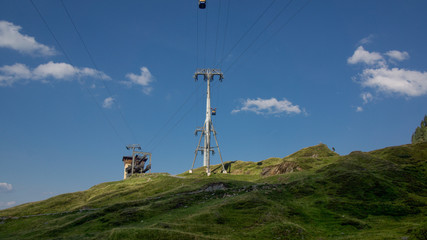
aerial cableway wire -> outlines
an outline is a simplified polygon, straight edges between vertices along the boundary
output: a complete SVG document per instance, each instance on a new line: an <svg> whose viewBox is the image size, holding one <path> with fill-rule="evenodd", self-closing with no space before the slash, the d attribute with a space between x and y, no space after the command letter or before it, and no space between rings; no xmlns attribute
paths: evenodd
<svg viewBox="0 0 427 240"><path fill-rule="evenodd" d="M266 45L270 41L285 27L290 23L292 19L298 15L306 6L308 6L311 1L312 0L309 0L300 8L284 23L263 43L255 52L257 52Z"/></svg>
<svg viewBox="0 0 427 240"><path fill-rule="evenodd" d="M197 84L192 92L188 95L184 101L175 111L162 126L154 135L149 141L146 146L152 153L164 139L168 136L170 131L164 133L165 130L170 123L174 121L171 120L175 119L185 106L195 94L199 92L201 85ZM199 48L199 39L201 38L198 36L202 34L206 37L204 38L205 42L204 45L207 46L206 40L207 42L206 32L201 32L200 31L199 18L200 20L199 13L199 9L197 5L196 12L196 70L199 66L200 53ZM202 95L197 97L195 103L184 114L173 126L171 129L174 129L182 120L200 101L199 100L203 97ZM205 31L206 31L207 22L207 18L205 15ZM206 63L206 51L203 58ZM161 136L160 140L156 140Z"/></svg>
<svg viewBox="0 0 427 240"><path fill-rule="evenodd" d="M251 26L241 37L226 55L223 55L225 47L226 34L227 32L230 1L228 2L227 9L226 24L224 36L223 47L221 54L220 62L214 66L221 66L224 61L228 56L239 44L265 14L273 5L276 0L273 0L270 4L261 14ZM230 70L233 65L247 52L260 37L284 12L291 4L294 0L290 0L273 18L263 30L259 34L238 57L227 69L224 73ZM150 152L154 152L155 150L163 141L182 121L193 109L197 105L199 101L196 100L195 102L168 131L166 131L157 143L153 147ZM280 27L277 32L272 35L274 36L282 29L298 14L306 7L311 0L309 0ZM172 116L168 120L164 125L162 129L169 124L176 114L180 112L182 108L197 91L197 88L184 102ZM206 52L207 44L207 32L205 32L205 43L204 65L206 65L206 60L207 56ZM207 17L206 15L205 26L205 31L207 31ZM199 34L199 28L197 22L197 39ZM198 42L197 44L196 57L198 59ZM219 85L213 84L212 88L213 87L217 88ZM152 141L160 135L157 133L155 137ZM205 96L201 95L198 99L201 99ZM198 65L198 60L197 61L196 65ZM198 20L198 14L197 17Z"/></svg>
<svg viewBox="0 0 427 240"><path fill-rule="evenodd" d="M189 94L185 100L176 110L163 125L150 140L145 147L150 148L162 131L164 129L168 126L168 125L176 116L188 102L195 93L198 92L200 87L197 87L194 91Z"/></svg>
<svg viewBox="0 0 427 240"><path fill-rule="evenodd" d="M176 117L182 110L184 106L188 103L192 96L198 92L201 85L196 85L195 90L189 94L187 98L184 101L169 118L157 132L150 140L147 145L150 150L150 152L154 152L155 150L165 139L182 121L196 106L200 103L204 96L203 94L197 97L196 101L194 103L174 124L168 131L164 130ZM199 22L199 11L197 8L196 15L196 68L200 67L199 66L199 35L202 34L204 35L204 44L205 48L204 55L204 65L206 65L207 53L206 55L207 45L207 29L208 23L207 10L205 16L205 25L204 32L200 33ZM225 32L227 30L230 1L227 6L227 12ZM158 142L156 139L161 136ZM224 34L224 44L226 38ZM216 38L218 38L218 29ZM224 53L224 47L222 51ZM161 135L162 132L164 132L162 136ZM217 49L217 42L216 47ZM216 55L216 49L215 52Z"/></svg>
<svg viewBox="0 0 427 240"><path fill-rule="evenodd" d="M52 37L53 38L68 62L73 66L75 66L74 65L70 58L56 37L46 20L38 8L33 1L34 0L30 0L31 3L34 8L50 33ZM101 106L96 99L92 92L88 89L86 85L80 82L79 78L79 83L84 87L92 98L104 118L113 130L115 134L119 139L122 143L125 143L123 139L118 132L108 117L106 116L104 111L103 111Z"/></svg>
<svg viewBox="0 0 427 240"><path fill-rule="evenodd" d="M285 11L290 6L293 1L294 0L290 0L273 18L267 25L256 37L245 49L229 66L224 72L224 73L228 72L235 63L250 49L253 45L264 33Z"/></svg>
<svg viewBox="0 0 427 240"><path fill-rule="evenodd" d="M153 153L154 151L163 141L172 131L173 133L173 131L182 121L194 108L198 103L200 101L196 101L199 100L201 100L203 96L202 97L196 100L193 105L189 108L173 126L167 131L166 132L158 142L158 143L149 151Z"/></svg>
<svg viewBox="0 0 427 240"><path fill-rule="evenodd" d="M197 7L196 10L196 70L199 66L199 12Z"/></svg>
<svg viewBox="0 0 427 240"><path fill-rule="evenodd" d="M68 9L64 3L63 0L60 1L69 19L73 26L75 31L87 54L93 66L98 73L100 72L98 66L95 61L86 44L71 15ZM134 132L127 121L120 107L119 105L118 110L121 118L126 126L130 132L132 137L135 142L138 142L137 138L134 133ZM110 89L105 82L106 81L101 80L109 95L112 97L114 96L111 91Z"/></svg>
<svg viewBox="0 0 427 240"><path fill-rule="evenodd" d="M50 33L53 38L60 49L61 51L64 55L68 62L70 62L72 65L71 60L68 55L65 51L61 44L60 44L58 40L53 32L45 19L38 8L33 1L34 0L30 0L31 3L34 8Z"/></svg>
<svg viewBox="0 0 427 240"><path fill-rule="evenodd" d="M217 21L216 38L215 42L214 57L214 63L215 65L217 54L217 50L219 34L220 21L221 11L221 2L223 1L219 0L218 15Z"/></svg>
<svg viewBox="0 0 427 240"><path fill-rule="evenodd" d="M208 11L209 10L205 9L205 30L204 28L205 33L204 46L205 44L204 49L204 66L202 67L206 67L207 51L207 39L208 27L207 29L208 23Z"/></svg>
<svg viewBox="0 0 427 240"><path fill-rule="evenodd" d="M233 46L228 52L227 54L222 56L219 63L218 63L214 66L221 66L223 62L229 55L239 44L254 27L260 20L271 7L272 7L276 0L273 0L264 10L257 18L247 31L245 31L245 32ZM228 19L228 15L227 13L227 17Z"/></svg>
<svg viewBox="0 0 427 240"><path fill-rule="evenodd" d="M222 59L224 55L225 46L227 35L228 30L229 16L229 12L231 0L228 0L227 8L226 13L226 17L224 30L224 34L223 40L222 49L220 57L220 59ZM222 61L220 65L219 63L219 68L223 67L222 66Z"/></svg>
<svg viewBox="0 0 427 240"><path fill-rule="evenodd" d="M286 26L306 7L308 6L311 1L312 0L308 0L305 4L300 7L288 20L284 23L272 34L268 40L263 43L255 52L257 52L262 48L270 41ZM253 44L256 40L254 40L245 50L227 69L225 72L228 72L231 68L240 58ZM258 39L261 35L260 33L256 39ZM266 30L265 28L264 32Z"/></svg>

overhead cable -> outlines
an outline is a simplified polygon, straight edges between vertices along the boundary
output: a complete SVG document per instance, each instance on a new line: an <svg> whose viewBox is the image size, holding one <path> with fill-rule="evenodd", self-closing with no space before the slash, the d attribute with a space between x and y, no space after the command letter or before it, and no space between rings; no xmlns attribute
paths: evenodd
<svg viewBox="0 0 427 240"><path fill-rule="evenodd" d="M226 13L226 20L224 30L224 34L222 49L220 57L220 59L222 59L224 55L225 46L228 29L229 17L229 12L231 0L228 0L227 8ZM222 65L222 60L221 63L219 65L220 69Z"/></svg>
<svg viewBox="0 0 427 240"><path fill-rule="evenodd" d="M48 30L63 54L69 63L73 66L74 66L73 62L71 60L51 29L49 25L38 8L33 1L34 0L30 0L31 3ZM85 84L82 84L92 98L104 118L113 130L115 134L123 144L125 142L124 141L110 120L105 114L101 106L98 102L93 94L87 87Z"/></svg>
<svg viewBox="0 0 427 240"><path fill-rule="evenodd" d="M197 7L196 10L196 70L199 66L199 12Z"/></svg>
<svg viewBox="0 0 427 240"><path fill-rule="evenodd" d="M309 0L301 7L285 22L272 34L269 39L262 44L262 45L257 51L263 47L270 41L286 26L290 23L292 19L298 15L306 6L308 6L311 1L312 0Z"/></svg>
<svg viewBox="0 0 427 240"><path fill-rule="evenodd" d="M78 37L84 48L93 66L98 73L100 72L98 66L95 61L87 46L74 21L69 11L63 1L64 0L60 1L69 19L73 26L76 33L77 33ZM134 141L138 143L136 136L133 131L126 119L120 107L117 108L122 119L125 125L129 130ZM106 89L108 93L110 96L114 96L111 91L110 89L105 82L106 81L101 81Z"/></svg>
<svg viewBox="0 0 427 240"><path fill-rule="evenodd" d="M208 27L207 29L208 23L208 11L206 8L205 21L205 39L204 54L204 66L202 67L206 67L207 50L207 39Z"/></svg>
<svg viewBox="0 0 427 240"><path fill-rule="evenodd" d="M218 42L219 34L220 21L221 11L221 2L223 1L219 0L218 16L217 21L216 38L215 42L214 57L214 65L216 61L217 51Z"/></svg>
<svg viewBox="0 0 427 240"><path fill-rule="evenodd" d="M253 46L253 45L263 34L284 12L291 4L293 1L294 0L290 0L273 18L267 25L257 36L247 47L229 66L224 73L228 72L233 65L242 57L244 53Z"/></svg>
<svg viewBox="0 0 427 240"><path fill-rule="evenodd" d="M198 101L196 101L181 117L161 138L158 142L150 151L150 152L154 152L155 150L163 141L172 131L173 133L173 131L182 121L194 108L197 105ZM201 97L200 99L202 99Z"/></svg>
<svg viewBox="0 0 427 240"><path fill-rule="evenodd" d="M276 0L273 0L264 10L257 18L250 27L239 39L228 52L226 55L222 56L222 58L218 64L215 65L217 66L222 64L222 63L227 57L239 44L253 28L260 20L265 14L273 5ZM228 19L228 16L227 17Z"/></svg>
<svg viewBox="0 0 427 240"><path fill-rule="evenodd" d="M148 149L152 143L155 142L155 141L162 131L164 129L168 126L168 125L176 116L181 110L188 102L195 93L198 92L199 88L198 86L194 91L189 94L185 100L176 110L168 119L163 125L149 141L146 146Z"/></svg>

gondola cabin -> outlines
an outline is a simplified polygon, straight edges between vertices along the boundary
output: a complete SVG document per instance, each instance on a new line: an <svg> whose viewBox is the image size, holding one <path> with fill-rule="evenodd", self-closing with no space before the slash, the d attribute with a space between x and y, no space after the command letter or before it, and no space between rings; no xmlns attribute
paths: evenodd
<svg viewBox="0 0 427 240"><path fill-rule="evenodd" d="M216 115L216 108L213 108L211 113L212 115Z"/></svg>
<svg viewBox="0 0 427 240"><path fill-rule="evenodd" d="M201 9L205 9L206 7L206 0L199 0L199 8Z"/></svg>

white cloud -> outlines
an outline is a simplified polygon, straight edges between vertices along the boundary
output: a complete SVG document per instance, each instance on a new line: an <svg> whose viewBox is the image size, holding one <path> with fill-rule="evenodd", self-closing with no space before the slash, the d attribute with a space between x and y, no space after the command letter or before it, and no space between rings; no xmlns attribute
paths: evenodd
<svg viewBox="0 0 427 240"><path fill-rule="evenodd" d="M373 33L372 35L371 33L370 35L362 39L357 43L360 45L365 45L372 42L372 41L374 37Z"/></svg>
<svg viewBox="0 0 427 240"><path fill-rule="evenodd" d="M397 50L392 50L385 53L385 55L386 55L392 59L394 60L401 61L405 60L409 58L409 54L405 51L402 52Z"/></svg>
<svg viewBox="0 0 427 240"><path fill-rule="evenodd" d="M13 206L17 203L14 201L10 201L8 202L0 202L0 208L8 208Z"/></svg>
<svg viewBox="0 0 427 240"><path fill-rule="evenodd" d="M362 47L364 46L359 46L351 57L348 58L347 61L350 64L364 63L368 65L379 65L383 66L385 63L385 61L381 54L376 52L371 52L367 51Z"/></svg>
<svg viewBox="0 0 427 240"><path fill-rule="evenodd" d="M0 192L9 192L13 190L13 186L11 184L3 182L4 183L0 183Z"/></svg>
<svg viewBox="0 0 427 240"><path fill-rule="evenodd" d="M21 34L20 31L22 27L6 21L0 21L0 47L8 48L27 54L32 54L46 56L51 56L56 54L56 51L52 48L37 42L34 37L29 36Z"/></svg>
<svg viewBox="0 0 427 240"><path fill-rule="evenodd" d="M379 91L392 94L394 93L406 96L413 97L422 95L427 94L427 72L421 72L403 69L395 68L390 69L385 67L381 68L373 69L365 69L360 76L362 86L367 87L375 88Z"/></svg>
<svg viewBox="0 0 427 240"><path fill-rule="evenodd" d="M102 72L94 69L88 68L78 68L66 63L55 63L51 61L47 63L40 65L34 69L33 74L36 79L46 78L51 77L55 79L68 79L74 77L91 77L106 80L112 79L109 76Z"/></svg>
<svg viewBox="0 0 427 240"><path fill-rule="evenodd" d="M359 105L356 109L356 112L362 112L363 110L364 109L360 106Z"/></svg>
<svg viewBox="0 0 427 240"><path fill-rule="evenodd" d="M363 92L361 95L362 100L363 98L363 103L366 104L371 101L373 100L373 95L371 93L367 92Z"/></svg>
<svg viewBox="0 0 427 240"><path fill-rule="evenodd" d="M151 91L152 93L153 87L144 87L142 91L143 91L144 94L149 95L150 95Z"/></svg>
<svg viewBox="0 0 427 240"><path fill-rule="evenodd" d="M129 73L125 76L130 80L128 81L123 81L122 83L128 86L137 85L139 85L143 87L142 91L146 94L148 95L152 92L153 88L153 87L149 85L154 81L154 78L151 73L147 67L144 66L140 68L141 72L139 76L133 73Z"/></svg>
<svg viewBox="0 0 427 240"><path fill-rule="evenodd" d="M90 68L85 67L83 68L78 69L78 74L82 76L86 76L100 79L107 80L111 80L111 77L110 77L106 74L104 72L100 71Z"/></svg>
<svg viewBox="0 0 427 240"><path fill-rule="evenodd" d="M49 62L38 66L32 70L24 64L17 63L13 65L7 65L0 67L0 86L10 86L14 83L21 80L40 80L44 82L48 79L61 80L72 80L72 78L91 77L106 80L111 79L109 76L102 72L94 69L88 68L78 68L66 63L56 63L51 61Z"/></svg>
<svg viewBox="0 0 427 240"><path fill-rule="evenodd" d="M265 99L258 98L256 99L247 99L242 103L242 107L233 110L232 113L237 113L242 111L246 111L253 112L257 114L264 115L276 114L285 113L289 114L294 113L298 114L302 112L302 111L298 105L294 105L289 101L285 99L279 101L275 98Z"/></svg>
<svg viewBox="0 0 427 240"><path fill-rule="evenodd" d="M358 82L364 87L372 88L380 92L388 94L395 94L408 97L414 97L427 94L427 72L423 72L399 68L390 68L387 63L393 63L394 60L401 61L405 60L409 58L409 54L405 51L392 50L385 53L384 56L388 56L388 62L385 59L380 53L366 51L361 45L354 53L352 57L348 58L347 61L349 64L364 63L368 65L358 76L359 78ZM364 104L365 104L373 100L374 96L370 93L362 93L361 96Z"/></svg>
<svg viewBox="0 0 427 240"><path fill-rule="evenodd" d="M31 72L26 65L18 63L10 66L6 65L2 67L0 67L0 71L4 72L6 76L7 75L16 78L30 78L31 76Z"/></svg>
<svg viewBox="0 0 427 240"><path fill-rule="evenodd" d="M127 74L126 77L130 79L134 84L137 84L143 86L148 86L151 81L152 83L152 76L150 72L147 67L143 67L140 69L142 74L138 75L131 73Z"/></svg>
<svg viewBox="0 0 427 240"><path fill-rule="evenodd" d="M115 100L113 97L109 97L105 99L104 99L103 103L102 107L103 105L103 108L111 108Z"/></svg>
<svg viewBox="0 0 427 240"><path fill-rule="evenodd" d="M7 65L0 67L0 86L9 86L20 79L28 79L32 77L32 73L31 72L26 65L17 63L18 64L11 65L9 66Z"/></svg>
<svg viewBox="0 0 427 240"><path fill-rule="evenodd" d="M79 70L75 68L71 65L66 63L55 63L51 61L49 63L43 64L40 65L33 70L33 78L38 79L50 77L57 79L65 79L75 75Z"/></svg>

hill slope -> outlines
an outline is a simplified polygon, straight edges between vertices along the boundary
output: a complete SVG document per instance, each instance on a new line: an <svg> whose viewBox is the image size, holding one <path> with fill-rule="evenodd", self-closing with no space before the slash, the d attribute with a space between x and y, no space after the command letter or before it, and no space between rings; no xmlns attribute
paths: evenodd
<svg viewBox="0 0 427 240"><path fill-rule="evenodd" d="M387 148L370 152L354 152L344 157L330 151L324 144L303 149L284 158L273 158L255 163L238 161L225 163L231 174L215 174L210 177L202 176L203 169L196 169L194 174L184 173L177 177L164 174L145 175L122 181L99 184L85 191L60 195L47 200L23 205L0 211L0 239L400 239L408 237L415 239L425 239L427 204L427 143L422 143Z"/></svg>

